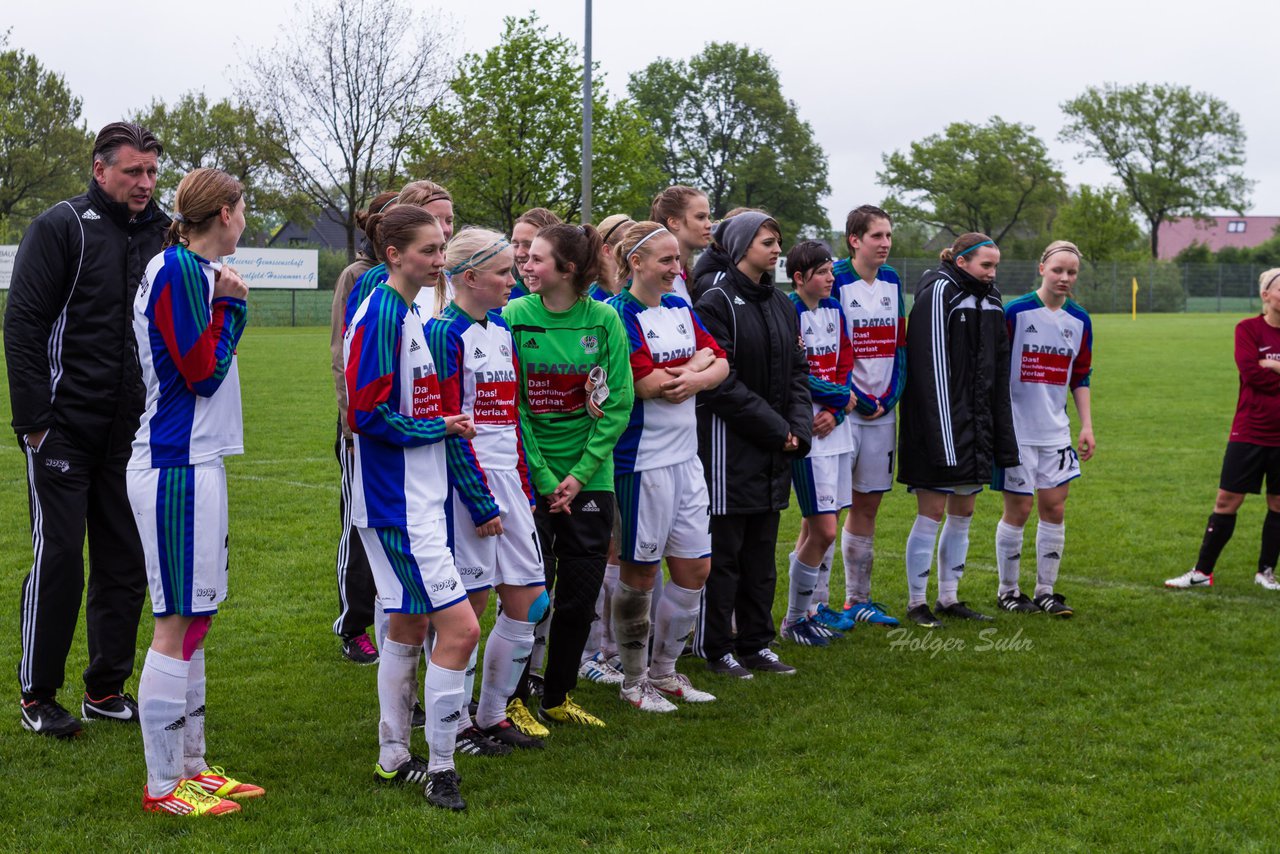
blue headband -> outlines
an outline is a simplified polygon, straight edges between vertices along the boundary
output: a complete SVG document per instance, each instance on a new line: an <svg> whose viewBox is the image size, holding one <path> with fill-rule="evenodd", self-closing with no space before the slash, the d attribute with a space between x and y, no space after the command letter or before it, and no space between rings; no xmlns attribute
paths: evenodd
<svg viewBox="0 0 1280 854"><path fill-rule="evenodd" d="M505 238L500 238L489 245L475 252L471 256L448 271L448 275L452 277L465 270L478 267L482 264L503 251L510 245Z"/></svg>
<svg viewBox="0 0 1280 854"><path fill-rule="evenodd" d="M954 256L957 259L982 246L989 245L994 245L994 241L989 239L975 244Z"/></svg>

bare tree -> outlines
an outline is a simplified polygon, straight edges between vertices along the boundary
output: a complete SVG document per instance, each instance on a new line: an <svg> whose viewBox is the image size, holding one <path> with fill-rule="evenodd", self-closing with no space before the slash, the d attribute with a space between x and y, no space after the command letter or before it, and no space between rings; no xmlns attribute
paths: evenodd
<svg viewBox="0 0 1280 854"><path fill-rule="evenodd" d="M348 258L354 258L356 246L355 211L396 177L405 148L421 128L423 111L442 95L453 65L448 46L453 36L438 14L420 13L401 0L306 0L295 5L295 15L274 46L249 59L238 95L253 105L262 120L279 129L274 141L293 190L346 230Z"/></svg>

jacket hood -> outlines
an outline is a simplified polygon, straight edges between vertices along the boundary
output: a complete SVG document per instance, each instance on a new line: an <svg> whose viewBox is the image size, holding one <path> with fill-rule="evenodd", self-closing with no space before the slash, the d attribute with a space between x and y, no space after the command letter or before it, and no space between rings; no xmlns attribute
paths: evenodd
<svg viewBox="0 0 1280 854"><path fill-rule="evenodd" d="M135 217L126 204L117 202L110 198L95 179L90 178L87 194L90 201L95 207L101 210L121 228L127 231L133 231L158 219L162 227L167 227L170 221L168 216L161 210L153 197L149 200L146 208Z"/></svg>
<svg viewBox="0 0 1280 854"><path fill-rule="evenodd" d="M992 294L1000 294L995 282L987 283L976 278L951 261L943 261L939 264L938 272L945 274L963 290L980 299Z"/></svg>
<svg viewBox="0 0 1280 854"><path fill-rule="evenodd" d="M697 281L707 274L712 274L725 271L734 266L726 252L713 242L701 254L695 264L692 273L693 279Z"/></svg>

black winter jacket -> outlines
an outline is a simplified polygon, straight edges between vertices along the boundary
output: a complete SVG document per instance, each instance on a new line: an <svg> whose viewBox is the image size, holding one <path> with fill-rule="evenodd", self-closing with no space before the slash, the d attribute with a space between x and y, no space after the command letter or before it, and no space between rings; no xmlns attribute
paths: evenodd
<svg viewBox="0 0 1280 854"><path fill-rule="evenodd" d="M941 488L990 482L994 466L1009 467L1018 464L1018 450L1012 419L1009 384L1010 346L999 292L994 283L988 286L946 261L936 270L925 271L918 285L907 328L907 381L899 408L899 481L911 487Z"/></svg>
<svg viewBox="0 0 1280 854"><path fill-rule="evenodd" d="M13 417L12 427L20 435L55 428L86 449L100 448L118 419L117 431L135 429L144 404L144 393L132 325L133 299L149 260L160 251L170 220L153 201L132 223L127 206L111 200L94 180L86 193L53 206L31 222L17 251L4 319L4 344Z"/></svg>
<svg viewBox="0 0 1280 854"><path fill-rule="evenodd" d="M800 340L797 314L791 301L768 282L753 282L730 263L726 254L715 249L719 259L697 281L696 311L701 321L727 354L731 372L721 386L697 395L699 451L710 494L710 512L714 515L745 514L779 511L788 506L791 486L791 460L806 456L811 443L812 409L808 381L808 362ZM799 450L785 454L782 449L789 432L799 440Z"/></svg>

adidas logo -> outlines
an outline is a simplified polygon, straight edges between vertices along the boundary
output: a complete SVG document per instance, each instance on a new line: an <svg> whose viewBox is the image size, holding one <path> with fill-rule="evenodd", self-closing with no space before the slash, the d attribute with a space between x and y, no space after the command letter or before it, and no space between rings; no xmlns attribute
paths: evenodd
<svg viewBox="0 0 1280 854"><path fill-rule="evenodd" d="M860 303L856 299L852 299L850 306L852 308L861 308Z"/></svg>
<svg viewBox="0 0 1280 854"><path fill-rule="evenodd" d="M80 218L87 221L94 221L99 220L102 218L93 210L88 208Z"/></svg>
<svg viewBox="0 0 1280 854"><path fill-rule="evenodd" d="M191 712L186 716L190 717L205 717L205 705L202 705L197 709Z"/></svg>
<svg viewBox="0 0 1280 854"><path fill-rule="evenodd" d="M967 315L962 314L960 318L961 323L962 322L967 322Z"/></svg>
<svg viewBox="0 0 1280 854"><path fill-rule="evenodd" d="M582 512L600 512L600 508L593 498L580 508Z"/></svg>
<svg viewBox="0 0 1280 854"><path fill-rule="evenodd" d="M1061 560L1060 553L1053 551L1055 552L1050 552L1042 556L1046 559Z"/></svg>
<svg viewBox="0 0 1280 854"><path fill-rule="evenodd" d="M746 305L745 301L741 299L741 297L735 295L733 302L737 305Z"/></svg>
<svg viewBox="0 0 1280 854"><path fill-rule="evenodd" d="M1034 326L1034 325L1030 325L1023 331L1028 334L1033 334L1038 332Z"/></svg>
<svg viewBox="0 0 1280 854"><path fill-rule="evenodd" d="M186 724L186 719L185 716L176 720L170 724L164 727L165 731L176 731L184 728Z"/></svg>
<svg viewBox="0 0 1280 854"><path fill-rule="evenodd" d="M646 335L646 338L651 339L656 339L659 337L654 330L649 330Z"/></svg>
<svg viewBox="0 0 1280 854"><path fill-rule="evenodd" d="M965 568L966 564L963 563L952 568L952 572L958 575L963 573Z"/></svg>
<svg viewBox="0 0 1280 854"><path fill-rule="evenodd" d="M442 723L454 723L461 719L461 710L456 710L439 721Z"/></svg>
<svg viewBox="0 0 1280 854"><path fill-rule="evenodd" d="M466 670L465 675L467 677L473 677L477 670L477 666L472 666Z"/></svg>
<svg viewBox="0 0 1280 854"><path fill-rule="evenodd" d="M813 331L812 328L807 326L804 332L805 335L813 335Z"/></svg>
<svg viewBox="0 0 1280 854"><path fill-rule="evenodd" d="M1019 553L1007 556L1007 560L1015 561L1021 559L1021 553Z"/></svg>
<svg viewBox="0 0 1280 854"><path fill-rule="evenodd" d="M647 645L647 640L635 640L631 641L622 642L621 646L628 649L633 649L637 650L645 648Z"/></svg>
<svg viewBox="0 0 1280 854"><path fill-rule="evenodd" d="M410 352L416 352L421 349L419 344L416 339L411 339Z"/></svg>
<svg viewBox="0 0 1280 854"><path fill-rule="evenodd" d="M525 345L527 349L540 349L535 339L529 339L526 345Z"/></svg>
<svg viewBox="0 0 1280 854"><path fill-rule="evenodd" d="M522 665L528 662L531 656L527 655L513 659L513 663L518 665Z"/></svg>
<svg viewBox="0 0 1280 854"><path fill-rule="evenodd" d="M478 347L476 347L473 352L473 357L478 359L481 358L485 358L486 354Z"/></svg>

